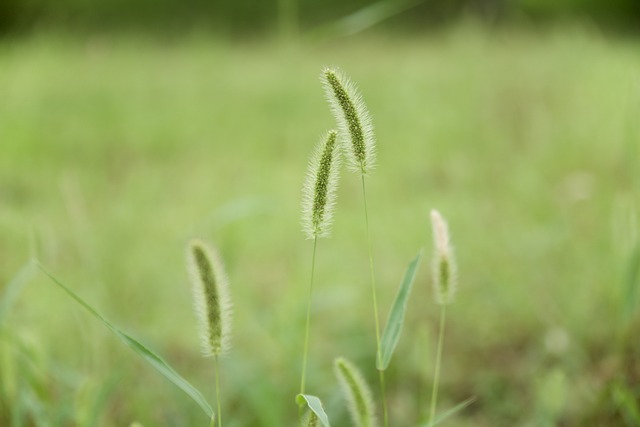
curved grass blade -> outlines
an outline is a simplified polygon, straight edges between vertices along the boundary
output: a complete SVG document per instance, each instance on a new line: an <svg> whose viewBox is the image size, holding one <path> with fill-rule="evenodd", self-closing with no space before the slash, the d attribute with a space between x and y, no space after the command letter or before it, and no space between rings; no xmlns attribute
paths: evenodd
<svg viewBox="0 0 640 427"><path fill-rule="evenodd" d="M35 275L36 269L36 265L33 260L29 260L8 283L0 299L0 325L2 324L4 319L17 298L28 283Z"/></svg>
<svg viewBox="0 0 640 427"><path fill-rule="evenodd" d="M382 336L381 345L381 350L376 362L376 366L378 370L384 370L388 367L394 351L399 341L403 325L408 299L412 289L422 255L422 249L417 256L410 262L406 270L394 301Z"/></svg>
<svg viewBox="0 0 640 427"><path fill-rule="evenodd" d="M321 400L317 397L312 395L302 394L298 394L296 397L296 401L300 407L306 405L318 418L324 427L330 427L329 419L323 408Z"/></svg>
<svg viewBox="0 0 640 427"><path fill-rule="evenodd" d="M347 36L356 34L387 20L416 6L425 0L382 0L375 3L370 4L358 10L353 13L330 22L312 30L307 35L310 40L320 40Z"/></svg>
<svg viewBox="0 0 640 427"><path fill-rule="evenodd" d="M182 390L197 403L209 418L213 419L214 413L211 407L199 390L198 390L179 374L165 361L161 357L133 338L118 328L87 303L48 271L43 265L38 263L38 267L57 285L63 290L72 298L98 319L115 335L167 379Z"/></svg>
<svg viewBox="0 0 640 427"><path fill-rule="evenodd" d="M452 416L461 411L473 403L476 399L474 396L462 402L450 409L444 412L435 418L433 422L427 423L420 427L432 427L442 422Z"/></svg>

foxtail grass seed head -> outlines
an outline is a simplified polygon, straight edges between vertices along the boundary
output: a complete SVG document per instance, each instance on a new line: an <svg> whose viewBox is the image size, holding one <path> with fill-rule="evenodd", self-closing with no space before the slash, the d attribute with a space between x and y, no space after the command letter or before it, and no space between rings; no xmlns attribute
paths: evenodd
<svg viewBox="0 0 640 427"><path fill-rule="evenodd" d="M349 166L352 171L361 173L365 175L371 171L375 165L375 140L372 122L370 115L359 91L354 83L338 69L330 68L324 68L321 77L332 112L337 122L341 141L344 145L344 150L347 154Z"/></svg>
<svg viewBox="0 0 640 427"><path fill-rule="evenodd" d="M457 271L449 234L447 223L437 210L431 210L431 217L434 239L435 253L432 262L432 279L437 303L441 305L446 305L452 303L457 287Z"/></svg>
<svg viewBox="0 0 640 427"><path fill-rule="evenodd" d="M377 424L372 396L370 389L360 371L350 362L344 358L337 358L334 362L335 373L340 383L347 400L348 408L354 424L357 427L375 427Z"/></svg>
<svg viewBox="0 0 640 427"><path fill-rule="evenodd" d="M302 215L303 230L309 239L328 236L330 231L336 199L339 174L340 154L337 145L337 134L336 130L330 130L317 145L309 163L309 168L303 190Z"/></svg>
<svg viewBox="0 0 640 427"><path fill-rule="evenodd" d="M306 414L302 419L301 426L304 427L320 427L321 424L319 419L315 413L309 410Z"/></svg>
<svg viewBox="0 0 640 427"><path fill-rule="evenodd" d="M226 352L230 348L231 305L228 287L228 282L223 265L216 251L201 241L193 239L188 246L188 267L193 289L195 311L199 321L203 352L205 356L212 356L216 357Z"/></svg>

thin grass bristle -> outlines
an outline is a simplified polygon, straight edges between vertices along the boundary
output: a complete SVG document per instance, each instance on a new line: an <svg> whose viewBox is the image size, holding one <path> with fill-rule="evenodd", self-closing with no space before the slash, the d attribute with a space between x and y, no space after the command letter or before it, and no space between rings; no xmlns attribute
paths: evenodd
<svg viewBox="0 0 640 427"><path fill-rule="evenodd" d="M347 76L338 69L330 68L325 68L322 73L322 80L331 110L338 124L339 134L352 171L359 172L364 175L368 174L375 166L375 140L372 122L369 112L357 87Z"/></svg>
<svg viewBox="0 0 640 427"><path fill-rule="evenodd" d="M200 240L192 240L188 246L188 267L193 289L195 311L199 321L203 354L207 356L218 356L224 354L230 347L231 305L228 287L228 282L223 265L216 251Z"/></svg>
<svg viewBox="0 0 640 427"><path fill-rule="evenodd" d="M310 160L307 176L303 189L302 219L304 232L309 239L329 236L333 217L333 213L336 201L339 175L340 155L337 145L337 134L336 130L330 130L318 143Z"/></svg>
<svg viewBox="0 0 640 427"><path fill-rule="evenodd" d="M457 272L455 259L453 255L453 249L450 243L450 237L447 223L442 216L437 210L431 210L431 218L433 230L435 251L432 263L432 280L437 303L441 305L446 305L452 303L457 289Z"/></svg>
<svg viewBox="0 0 640 427"><path fill-rule="evenodd" d="M358 369L351 362L344 358L337 358L334 362L335 371L347 400L349 412L356 427L375 427L377 424L372 396L370 389L364 378Z"/></svg>

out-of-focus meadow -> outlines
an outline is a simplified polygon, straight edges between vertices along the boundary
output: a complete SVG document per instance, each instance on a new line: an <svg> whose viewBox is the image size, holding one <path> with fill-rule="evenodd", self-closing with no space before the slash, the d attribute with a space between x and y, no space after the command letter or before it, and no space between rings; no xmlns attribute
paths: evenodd
<svg viewBox="0 0 640 427"><path fill-rule="evenodd" d="M136 420L147 426L194 426L208 423L195 404L131 352L40 272L29 278L21 292L7 298L7 285L29 258L34 256L110 319L159 353L213 401L212 361L201 357L185 264L185 244L191 236L216 243L226 263L234 304L233 349L220 363L225 426L294 426L312 245L300 231L300 198L308 157L321 133L334 126L318 77L324 65L338 65L357 82L372 113L378 141L378 167L367 182L370 225L383 322L406 265L422 246L432 256L428 210L438 208L449 220L459 266L459 294L448 312L439 407L443 410L473 395L477 401L443 426L640 426L640 326L638 229L640 114L640 42L631 36L610 35L588 25L493 29L469 20L437 31L412 35L373 31L321 41L231 41L202 32L170 38L103 32L76 37L65 31L41 31L0 41L0 426L125 426ZM332 237L318 242L308 390L321 397L335 426L349 423L331 367L335 356L353 358L375 386L375 344L359 176L344 172L341 179ZM417 426L427 413L433 374L438 316L425 259L416 282L400 344L387 375L391 426Z"/></svg>

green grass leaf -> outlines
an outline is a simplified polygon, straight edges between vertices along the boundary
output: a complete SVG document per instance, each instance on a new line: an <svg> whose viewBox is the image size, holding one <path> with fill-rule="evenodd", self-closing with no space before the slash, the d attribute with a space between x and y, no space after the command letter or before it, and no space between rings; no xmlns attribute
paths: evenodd
<svg viewBox="0 0 640 427"><path fill-rule="evenodd" d="M36 269L36 264L33 260L29 260L8 283L3 293L0 297L0 326L3 322L10 309L19 295L26 286L30 280L32 280L35 275Z"/></svg>
<svg viewBox="0 0 640 427"><path fill-rule="evenodd" d="M388 366L399 340L402 330L408 299L412 289L422 255L422 250L418 255L410 262L406 270L391 309L381 340L381 350L376 362L377 369L381 370L385 370Z"/></svg>
<svg viewBox="0 0 640 427"><path fill-rule="evenodd" d="M324 427L330 427L330 425L327 414L325 412L321 400L317 397L312 395L302 394L297 394L296 401L300 407L306 405L311 411L316 414L316 415Z"/></svg>
<svg viewBox="0 0 640 427"><path fill-rule="evenodd" d="M435 418L432 423L426 423L420 427L432 427L442 422L448 418L452 416L461 411L473 403L476 399L474 396L462 402L450 409L444 412Z"/></svg>
<svg viewBox="0 0 640 427"><path fill-rule="evenodd" d="M165 361L161 357L133 338L121 330L107 319L54 276L42 264L37 265L49 278L72 298L97 318L113 333L125 344L128 346L167 379L182 390L197 403L209 418L213 419L214 413L211 407L199 390L198 390L179 374Z"/></svg>

